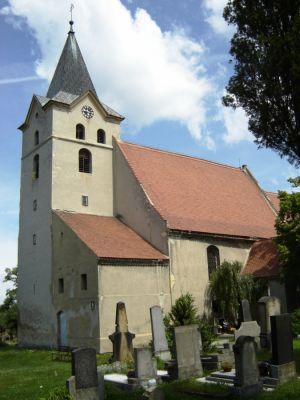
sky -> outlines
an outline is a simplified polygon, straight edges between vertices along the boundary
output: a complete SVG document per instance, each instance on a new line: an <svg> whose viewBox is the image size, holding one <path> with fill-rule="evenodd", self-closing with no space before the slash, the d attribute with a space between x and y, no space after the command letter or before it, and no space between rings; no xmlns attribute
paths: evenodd
<svg viewBox="0 0 300 400"><path fill-rule="evenodd" d="M75 35L100 99L127 118L121 126L122 140L190 155L238 167L246 164L264 190L270 191L291 190L286 178L299 175L298 171L272 150L258 149L251 134L247 131L247 119L242 109L234 111L222 106L221 99L232 72L229 53L230 43L234 28L227 25L221 16L227 0L72 0ZM61 0L0 0L0 114L0 162L1 166L0 183L0 304L4 298L7 285L2 283L5 268L17 266L17 247L20 175L21 133L17 128L24 121L33 94L45 95L64 44L69 27L71 1Z"/></svg>

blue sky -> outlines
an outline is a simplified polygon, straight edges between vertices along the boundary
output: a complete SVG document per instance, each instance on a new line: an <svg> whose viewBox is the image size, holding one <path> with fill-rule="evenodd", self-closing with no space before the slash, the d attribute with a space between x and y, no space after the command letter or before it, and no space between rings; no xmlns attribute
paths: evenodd
<svg viewBox="0 0 300 400"><path fill-rule="evenodd" d="M227 0L84 0L74 0L73 20L77 39L100 99L124 115L126 119L122 126L122 138L132 142L182 153L236 166L246 163L262 187L267 191L289 190L288 177L298 175L297 170L271 150L258 150L251 135L247 130L247 120L242 110L236 112L222 107L220 100L232 71L229 63L229 43L233 30L222 20L222 10ZM49 82L65 41L68 28L70 1L45 0L0 0L0 78L1 134L0 159L1 166L0 185L0 279L2 280L4 268L16 266L17 260L17 249L21 134L16 128L24 121L33 93L45 95ZM6 286L0 283L0 301L2 301Z"/></svg>

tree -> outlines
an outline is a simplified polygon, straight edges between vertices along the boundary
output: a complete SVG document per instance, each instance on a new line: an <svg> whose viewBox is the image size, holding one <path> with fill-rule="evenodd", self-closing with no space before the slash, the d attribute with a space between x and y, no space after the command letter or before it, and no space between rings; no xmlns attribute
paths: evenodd
<svg viewBox="0 0 300 400"><path fill-rule="evenodd" d="M212 301L217 305L220 315L233 325L236 325L240 317L239 313L242 299L248 299L250 303L257 298L256 293L260 287L260 283L254 281L251 275L241 275L242 264L236 261L232 262L224 261L218 268L218 269L211 274L210 283L210 296Z"/></svg>
<svg viewBox="0 0 300 400"><path fill-rule="evenodd" d="M234 59L234 72L226 88L228 94L223 97L223 104L234 108L242 106L249 118L249 130L255 135L257 146L271 148L279 153L281 157L286 156L290 162L298 166L300 162L300 0L230 0L224 10L223 16L228 23L236 26L237 30L232 39L230 53Z"/></svg>
<svg viewBox="0 0 300 400"><path fill-rule="evenodd" d="M5 270L6 274L2 282L13 282L13 288L6 291L6 297L2 305L0 305L0 331L7 331L11 336L15 336L17 332L17 296L16 298L17 290L17 276L18 272L17 267L11 269L7 267Z"/></svg>
<svg viewBox="0 0 300 400"><path fill-rule="evenodd" d="M275 240L277 244L280 262L282 267L281 272L282 277L289 290L287 290L288 298L291 308L299 307L300 273L299 261L300 259L300 193L298 192L289 193L281 191L279 192L280 206L280 210L275 225L277 232L277 236ZM297 185L297 179L289 179L295 185Z"/></svg>

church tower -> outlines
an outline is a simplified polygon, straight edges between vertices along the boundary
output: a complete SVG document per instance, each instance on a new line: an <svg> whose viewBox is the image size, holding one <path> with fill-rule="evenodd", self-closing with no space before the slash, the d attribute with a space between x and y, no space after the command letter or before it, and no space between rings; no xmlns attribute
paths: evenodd
<svg viewBox="0 0 300 400"><path fill-rule="evenodd" d="M57 210L106 216L114 216L113 183L113 136L119 138L120 123L124 118L99 100L78 45L73 28L73 21L71 21L67 39L46 96L33 96L25 121L20 128L23 134L22 151L20 208L18 257L19 275L18 303L19 307L19 341L21 345L28 345L53 347L57 346L56 333L57 316L53 304L53 252L52 211Z"/></svg>

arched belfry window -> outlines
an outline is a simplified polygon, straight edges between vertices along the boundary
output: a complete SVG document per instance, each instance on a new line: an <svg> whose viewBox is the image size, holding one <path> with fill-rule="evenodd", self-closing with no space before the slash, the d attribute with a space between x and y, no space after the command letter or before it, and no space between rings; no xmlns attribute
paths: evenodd
<svg viewBox="0 0 300 400"><path fill-rule="evenodd" d="M83 125L81 124L77 124L76 127L76 139L86 140L85 139L85 129Z"/></svg>
<svg viewBox="0 0 300 400"><path fill-rule="evenodd" d="M79 172L90 173L92 172L92 156L90 151L86 149L80 149L79 154Z"/></svg>
<svg viewBox="0 0 300 400"><path fill-rule="evenodd" d="M99 129L97 132L97 142L100 143L105 144L106 142L105 131L103 129Z"/></svg>
<svg viewBox="0 0 300 400"><path fill-rule="evenodd" d="M211 245L207 247L207 255L208 269L209 277L211 276L212 272L216 271L217 267L220 265L220 261L219 250L216 246L212 245Z"/></svg>
<svg viewBox="0 0 300 400"><path fill-rule="evenodd" d="M33 159L33 179L38 179L39 177L39 156L40 155L36 154Z"/></svg>
<svg viewBox="0 0 300 400"><path fill-rule="evenodd" d="M34 144L37 145L39 144L39 131L37 131L39 130L35 131L34 138Z"/></svg>

